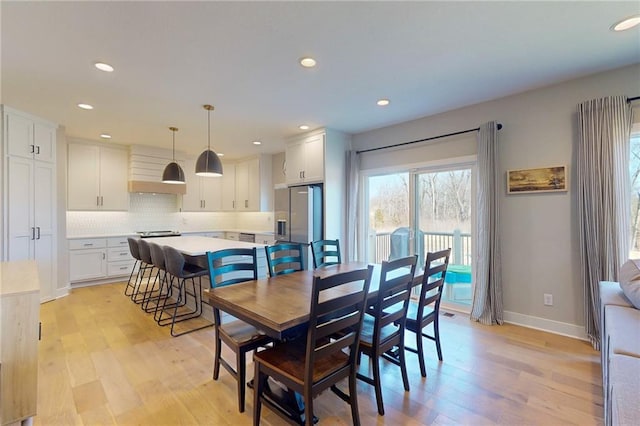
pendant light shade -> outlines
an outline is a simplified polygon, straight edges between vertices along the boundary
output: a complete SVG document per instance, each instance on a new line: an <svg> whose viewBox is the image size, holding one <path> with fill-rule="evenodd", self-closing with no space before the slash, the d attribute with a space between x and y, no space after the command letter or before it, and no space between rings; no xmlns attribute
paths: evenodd
<svg viewBox="0 0 640 426"><path fill-rule="evenodd" d="M222 164L218 156L210 147L210 132L211 128L210 123L210 112L215 108L210 105L204 105L204 109L208 110L208 147L197 159L195 172L197 176L212 177L222 176L223 172Z"/></svg>
<svg viewBox="0 0 640 426"><path fill-rule="evenodd" d="M179 128L173 127L168 128L173 132L173 161L166 166L163 172L162 179L162 183L175 184L185 184L185 177L184 172L180 165L175 161L175 133Z"/></svg>

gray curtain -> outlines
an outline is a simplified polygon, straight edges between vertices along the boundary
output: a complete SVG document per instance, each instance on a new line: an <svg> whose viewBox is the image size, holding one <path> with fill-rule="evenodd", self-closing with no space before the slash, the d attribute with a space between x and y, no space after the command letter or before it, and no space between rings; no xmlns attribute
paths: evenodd
<svg viewBox="0 0 640 426"><path fill-rule="evenodd" d="M347 186L346 190L347 202L347 222L346 261L355 261L357 258L357 234L358 222L357 218L359 217L358 210L358 203L359 173L360 166L359 155L354 151L346 151L346 166Z"/></svg>
<svg viewBox="0 0 640 426"><path fill-rule="evenodd" d="M632 116L631 108L625 97L619 96L591 100L578 105L577 178L577 202L579 234L579 245L582 269L581 277L584 287L585 330L592 344L597 349L599 345L599 331L600 318L598 285L601 280L617 280L620 265L626 260L629 252L629 197L629 145Z"/></svg>
<svg viewBox="0 0 640 426"><path fill-rule="evenodd" d="M503 309L501 267L501 246L498 232L499 218L499 205L498 194L503 190L500 181L498 162L497 122L493 121L480 126L478 134L478 154L477 225L478 242L476 252L475 289L471 313L471 319L489 325L503 323Z"/></svg>

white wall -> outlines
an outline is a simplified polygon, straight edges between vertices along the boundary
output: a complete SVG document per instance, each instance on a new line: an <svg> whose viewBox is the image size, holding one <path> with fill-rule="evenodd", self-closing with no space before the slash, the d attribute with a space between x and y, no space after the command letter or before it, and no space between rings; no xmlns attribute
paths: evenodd
<svg viewBox="0 0 640 426"><path fill-rule="evenodd" d="M576 209L574 145L577 139L576 104L586 100L611 95L640 96L640 64L540 89L360 134L353 136L353 148L359 150L419 139L476 127L484 122L495 120L505 125L499 133L500 172L504 176L507 169L528 168L566 164L569 168L569 191L565 193L551 193L507 195L506 190L500 195L502 256L505 318L510 321L561 333L583 337L583 289L579 259ZM543 293L553 293L554 306L543 306ZM459 154L459 148L451 145L451 158Z"/></svg>

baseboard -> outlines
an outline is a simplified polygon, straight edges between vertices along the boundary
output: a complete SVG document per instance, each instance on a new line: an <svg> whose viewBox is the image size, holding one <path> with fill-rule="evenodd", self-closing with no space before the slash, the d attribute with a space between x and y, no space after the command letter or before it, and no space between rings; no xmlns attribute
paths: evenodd
<svg viewBox="0 0 640 426"><path fill-rule="evenodd" d="M585 327L572 324L536 317L513 312L505 311L504 314L504 321L512 324L543 331L587 341L589 340L584 329Z"/></svg>

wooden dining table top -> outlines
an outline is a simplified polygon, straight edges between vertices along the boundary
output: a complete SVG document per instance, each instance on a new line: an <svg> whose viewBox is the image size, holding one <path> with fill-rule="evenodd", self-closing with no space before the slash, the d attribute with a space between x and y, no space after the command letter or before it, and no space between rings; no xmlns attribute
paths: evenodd
<svg viewBox="0 0 640 426"><path fill-rule="evenodd" d="M340 273L361 269L366 269L369 264L362 262L349 262L338 265L333 265L313 270L300 271L284 275L254 280L228 286L210 289L205 291L210 303L221 310L254 326L275 339L284 340L291 334L308 324L314 276L325 277ZM374 265L368 297L371 300L377 296L380 278L381 264ZM417 275L414 279L414 285L419 284L422 275ZM333 297L328 291L326 297Z"/></svg>

